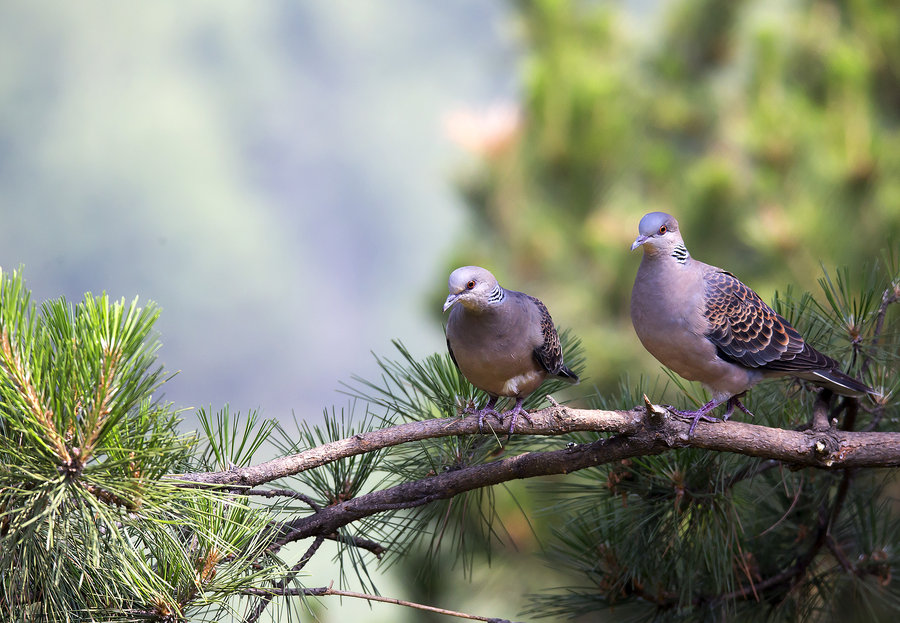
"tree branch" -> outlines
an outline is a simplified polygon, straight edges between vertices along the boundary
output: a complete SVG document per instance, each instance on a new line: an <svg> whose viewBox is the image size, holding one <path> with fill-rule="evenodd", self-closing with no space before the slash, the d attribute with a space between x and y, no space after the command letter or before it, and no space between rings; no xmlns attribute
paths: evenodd
<svg viewBox="0 0 900 623"><path fill-rule="evenodd" d="M743 587L726 597L739 598L795 582L806 573L813 558L823 546L835 514L840 510L851 468L900 466L900 433L841 430L824 424L823 413L817 418L822 426L803 430L787 430L734 421L724 422L701 422L689 438L689 423L671 415L667 409L648 403L628 411L581 410L556 405L531 413L531 421L519 421L515 434L556 435L579 431L613 432L614 436L583 444L569 444L557 450L526 453L443 472L376 491L321 508L281 524L274 545L279 546L307 538L334 538L340 528L360 519L382 512L412 508L511 480L566 473L629 458L663 453L677 448L692 447L769 459L768 465L785 464L818 468L847 470L831 509L824 509L815 543L794 566L750 587ZM187 482L187 486L217 486L235 489L282 478L350 456L425 439L479 433L477 416L413 422L363 433L259 465L225 471L171 476ZM852 429L856 404L849 405L843 427Z"/></svg>
<svg viewBox="0 0 900 623"><path fill-rule="evenodd" d="M470 490L520 478L566 473L635 456L658 454L675 448L690 446L774 459L797 465L834 469L855 466L900 465L900 433L857 433L836 430L820 431L790 431L736 422L718 423L702 423L691 438L686 437L689 424L663 413L647 415L642 426L634 432L554 451L527 453L435 475L374 492L324 508L320 513L295 519L285 524L282 536L278 541L285 543L315 535L330 533L347 524L378 512L416 507L440 499L446 499ZM538 418L554 417L572 411L564 407L553 407L531 415L534 423L517 427L517 432L542 426ZM634 417L635 411L623 412Z"/></svg>
<svg viewBox="0 0 900 623"><path fill-rule="evenodd" d="M514 434L552 436L585 431L617 433L628 438L635 444L653 447L655 453L678 447L694 447L741 454L818 468L889 467L900 465L900 432L859 432L828 429L798 431L774 428L735 421L699 423L692 438L687 436L689 425L656 405L651 408L637 407L629 411L611 411L574 409L559 405L531 413L531 423L520 418ZM479 434L477 415L411 422L359 434L254 466L235 468L227 471L181 474L168 476L190 486L215 485L229 487L252 487L352 456L406 443L441 437ZM559 469L565 472L583 468L573 462L567 468L560 464Z"/></svg>
<svg viewBox="0 0 900 623"><path fill-rule="evenodd" d="M267 607L273 597L283 590L303 568L318 550L324 540L325 536L317 536L316 538L301 558L281 580L275 584L273 590L260 595L259 603L257 605L247 618L245 623L255 623Z"/></svg>
<svg viewBox="0 0 900 623"><path fill-rule="evenodd" d="M873 348L877 345L880 339L888 307L900 301L900 282L896 281L882 293L882 300L877 313L875 325L872 333L871 344ZM867 373L872 360L871 357L866 357L860 369L860 374L863 376Z"/></svg>
<svg viewBox="0 0 900 623"><path fill-rule="evenodd" d="M354 521L379 512L417 507L437 500L450 498L467 491L511 480L544 475L568 473L603 463L641 455L658 454L670 448L663 442L620 435L611 438L548 452L533 452L446 472L419 480L372 492L325 508L319 513L295 519L285 524L283 535L278 541L285 543L312 536L330 533Z"/></svg>
<svg viewBox="0 0 900 623"><path fill-rule="evenodd" d="M231 486L255 486L327 464L340 459L405 443L440 437L479 434L477 415L463 418L455 417L411 422L358 434L348 438L328 443L290 456L278 458L255 466L234 468L226 471L181 474L169 476L185 483ZM628 432L639 428L643 409L628 411L597 411L565 408L560 405L530 414L535 423L519 422L514 431L519 434L558 435L579 431Z"/></svg>
<svg viewBox="0 0 900 623"><path fill-rule="evenodd" d="M320 505L310 497L304 494L288 489L280 488L278 489L262 489L238 490L239 493L248 496L258 496L267 498L280 497L287 497L301 501L308 505L314 511L320 510Z"/></svg>

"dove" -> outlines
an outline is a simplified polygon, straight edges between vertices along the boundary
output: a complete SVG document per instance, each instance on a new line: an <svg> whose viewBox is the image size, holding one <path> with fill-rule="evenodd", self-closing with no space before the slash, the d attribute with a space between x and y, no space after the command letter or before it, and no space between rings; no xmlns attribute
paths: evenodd
<svg viewBox="0 0 900 623"><path fill-rule="evenodd" d="M643 257L635 279L631 299L631 317L636 334L645 348L661 363L685 379L702 383L711 393L713 399L695 411L669 410L691 420L690 437L699 421L720 421L708 414L721 404L727 404L722 420L727 420L736 407L753 416L739 398L760 381L770 377L795 376L844 396L859 397L876 393L865 384L843 372L838 362L811 347L794 327L730 272L695 260L685 247L677 219L663 212L650 212L639 221L639 234L630 249L643 248Z"/></svg>
<svg viewBox="0 0 900 623"><path fill-rule="evenodd" d="M578 376L564 365L559 337L547 308L539 299L521 292L503 289L489 270L476 266L465 266L452 271L448 281L449 294L443 306L444 312L450 310L446 326L447 345L451 358L464 376L476 387L487 393L490 398L481 409L466 411L478 414L480 430L487 415L494 416L502 423L504 418L494 408L500 396L515 398L515 406L504 415L510 415L509 435L513 432L519 415L531 421L522 405L524 400L538 388L547 377L557 377L573 383L578 383Z"/></svg>

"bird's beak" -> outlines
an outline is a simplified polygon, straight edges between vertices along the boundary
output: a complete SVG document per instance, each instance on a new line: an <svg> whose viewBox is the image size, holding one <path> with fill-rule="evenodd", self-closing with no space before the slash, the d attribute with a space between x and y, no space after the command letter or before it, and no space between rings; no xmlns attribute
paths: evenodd
<svg viewBox="0 0 900 623"><path fill-rule="evenodd" d="M632 251L636 249L640 246L644 244L649 238L649 236L639 235L632 244L631 249Z"/></svg>
<svg viewBox="0 0 900 623"><path fill-rule="evenodd" d="M460 294L459 293L455 294L450 294L447 298L443 306L443 311L445 312L449 309L456 303L458 302Z"/></svg>

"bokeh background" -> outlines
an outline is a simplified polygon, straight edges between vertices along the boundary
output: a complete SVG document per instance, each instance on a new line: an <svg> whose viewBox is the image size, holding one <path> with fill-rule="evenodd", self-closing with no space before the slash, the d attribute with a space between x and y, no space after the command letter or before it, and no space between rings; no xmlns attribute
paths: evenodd
<svg viewBox="0 0 900 623"><path fill-rule="evenodd" d="M442 345L441 327L423 294L444 279L447 251L457 244L465 209L450 180L456 149L442 130L442 117L458 106L481 106L515 96L518 47L511 35L508 4L458 0L437 5L412 1L222 2L202 1L181 3L0 3L0 260L4 270L22 265L36 300L60 296L78 300L87 291L156 301L161 307L162 362L178 375L166 385L166 398L183 407L261 408L264 416L313 415L337 400L338 381L373 370L371 351L384 351L396 336L421 353Z"/></svg>
<svg viewBox="0 0 900 623"><path fill-rule="evenodd" d="M677 214L694 257L731 269L768 299L788 286L815 292L823 268L848 267L851 277L896 248L900 227L900 15L891 2L655 0L621 2L345 0L326 1L131 3L104 1L61 3L0 1L0 264L6 270L22 265L35 298L81 298L87 290L160 304L161 361L176 375L165 387L165 398L183 409L187 429L197 407L260 409L264 417L317 419L323 408L347 403L340 382L377 374L372 352L390 355L395 337L420 356L445 348L439 311L449 270L464 263L486 265L509 287L538 295L557 319L583 339L589 363L584 391L614 392L620 381L659 376L659 368L640 348L627 318L628 294L639 257L628 250L641 214L659 209ZM521 520L510 517L517 552L474 571L475 582L441 605L508 616L522 593L558 581L529 556L539 545ZM416 588L415 572L395 568L380 587L387 594L438 600L442 582ZM386 607L362 611L369 621L427 620ZM322 620L344 620L358 605L331 603ZM505 564L519 573L496 584Z"/></svg>

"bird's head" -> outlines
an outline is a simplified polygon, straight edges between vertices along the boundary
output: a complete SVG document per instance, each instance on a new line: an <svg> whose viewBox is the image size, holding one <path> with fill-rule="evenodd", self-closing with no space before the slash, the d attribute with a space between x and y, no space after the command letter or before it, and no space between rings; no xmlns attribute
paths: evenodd
<svg viewBox="0 0 900 623"><path fill-rule="evenodd" d="M476 266L465 266L452 271L448 281L449 294L443 306L445 312L458 302L470 310L475 311L483 310L489 306L498 302L503 299L503 291L496 279L490 272L483 268Z"/></svg>
<svg viewBox="0 0 900 623"><path fill-rule="evenodd" d="M686 252L679 229L678 221L672 216L663 212L652 212L643 216L639 223L639 234L631 246L632 251L643 245L645 253L653 255L663 253L667 255L672 254L682 249Z"/></svg>

